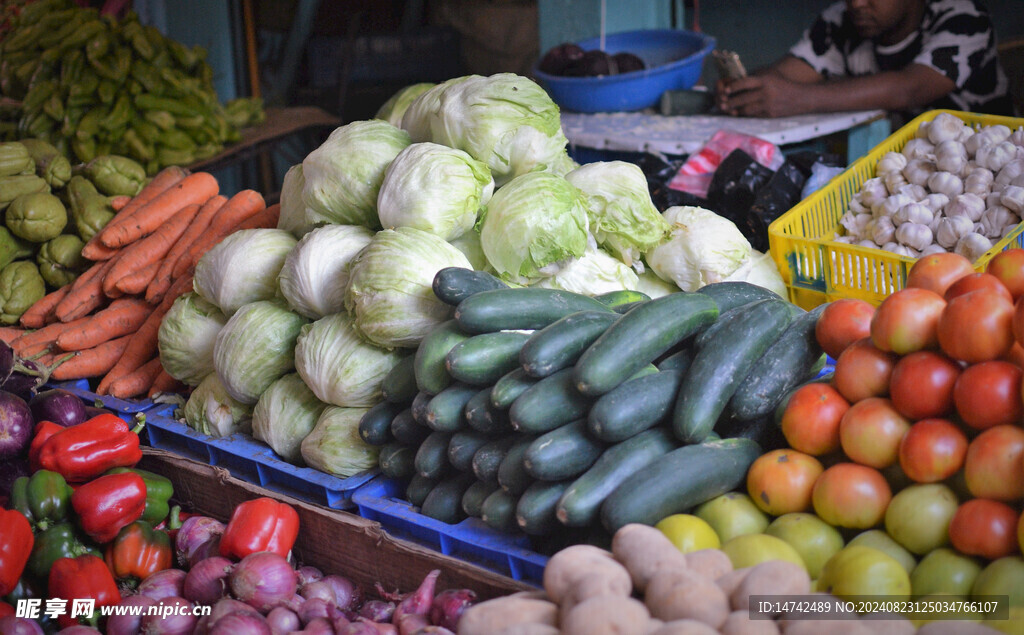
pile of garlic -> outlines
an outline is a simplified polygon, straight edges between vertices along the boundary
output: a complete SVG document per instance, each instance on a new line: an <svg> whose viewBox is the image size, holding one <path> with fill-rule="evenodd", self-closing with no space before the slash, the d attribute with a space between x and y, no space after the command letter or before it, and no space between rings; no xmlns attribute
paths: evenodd
<svg viewBox="0 0 1024 635"><path fill-rule="evenodd" d="M853 197L848 210L839 221L846 233L835 236L835 241L886 250L903 256L916 257L943 251L954 251L973 262L1016 227L1024 210L1024 127L1013 131L1004 124L973 128L949 113L940 113L930 122L923 122L901 151L887 153L878 161L875 177L867 180Z"/></svg>

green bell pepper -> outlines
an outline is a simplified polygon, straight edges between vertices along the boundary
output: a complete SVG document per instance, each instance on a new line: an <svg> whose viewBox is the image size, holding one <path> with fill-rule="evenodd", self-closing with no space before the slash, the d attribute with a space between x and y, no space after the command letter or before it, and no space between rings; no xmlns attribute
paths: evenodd
<svg viewBox="0 0 1024 635"><path fill-rule="evenodd" d="M173 494L173 485L169 479L161 475L148 471L135 468L126 468L122 467L109 469L105 474L135 473L142 478L146 486L146 504L143 514L139 520L145 521L155 526L167 518L170 511L169 501Z"/></svg>
<svg viewBox="0 0 1024 635"><path fill-rule="evenodd" d="M39 470L31 476L24 476L16 479L12 486L10 497L10 506L22 513L37 531L44 531L55 524L65 521L71 508L70 501L72 490L61 474L47 470Z"/></svg>
<svg viewBox="0 0 1024 635"><path fill-rule="evenodd" d="M78 533L73 525L68 522L62 522L54 525L36 535L34 545L25 568L25 575L41 584L42 588L46 588L46 580L55 561L60 558L74 558L86 554L90 554L102 557L100 552L86 543Z"/></svg>

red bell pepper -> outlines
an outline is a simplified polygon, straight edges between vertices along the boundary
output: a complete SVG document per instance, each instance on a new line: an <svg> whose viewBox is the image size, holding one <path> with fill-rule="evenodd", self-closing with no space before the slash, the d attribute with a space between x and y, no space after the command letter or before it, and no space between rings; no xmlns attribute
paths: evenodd
<svg viewBox="0 0 1024 635"><path fill-rule="evenodd" d="M0 618L10 616L14 616L16 613L15 608L10 604L6 602L0 601Z"/></svg>
<svg viewBox="0 0 1024 635"><path fill-rule="evenodd" d="M121 600L120 592L111 573L102 559L93 555L83 555L76 558L60 558L55 561L50 572L48 582L48 597L67 600L70 608L72 599L94 599L96 607L118 605ZM77 620L71 617L71 610L57 617L62 629L76 624Z"/></svg>
<svg viewBox="0 0 1024 635"><path fill-rule="evenodd" d="M41 469L39 463L39 455L42 445L51 437L65 428L53 422L43 420L36 424L33 431L33 437L28 450L28 456L30 468L33 473Z"/></svg>
<svg viewBox="0 0 1024 635"><path fill-rule="evenodd" d="M16 587L24 569L34 545L34 538L31 526L25 516L15 510L0 510L0 596L7 595Z"/></svg>
<svg viewBox="0 0 1024 635"><path fill-rule="evenodd" d="M72 506L85 533L98 543L104 544L113 540L121 529L141 517L146 505L146 487L143 478L134 472L127 472L102 476L80 486L74 492L71 497Z"/></svg>
<svg viewBox="0 0 1024 635"><path fill-rule="evenodd" d="M107 565L116 579L126 580L130 587L152 574L170 568L173 564L173 551L169 535L164 531L155 528L148 522L140 520L129 524L121 530L105 550L104 558Z"/></svg>
<svg viewBox="0 0 1024 635"><path fill-rule="evenodd" d="M288 504L279 502L267 497L262 497L239 504L236 508L221 538L219 549L221 556L240 559L252 553L267 551L287 557L298 535L299 519L297 512Z"/></svg>
<svg viewBox="0 0 1024 635"><path fill-rule="evenodd" d="M40 467L62 474L68 482L86 482L115 467L133 467L142 457L138 432L142 424L132 430L122 419L111 414L101 414L76 426L61 429L43 442L37 455Z"/></svg>

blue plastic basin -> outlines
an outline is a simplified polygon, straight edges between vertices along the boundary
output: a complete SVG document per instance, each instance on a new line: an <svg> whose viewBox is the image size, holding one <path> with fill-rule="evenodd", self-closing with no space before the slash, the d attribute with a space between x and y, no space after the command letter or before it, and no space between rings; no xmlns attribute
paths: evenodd
<svg viewBox="0 0 1024 635"><path fill-rule="evenodd" d="M608 53L630 52L643 59L648 68L644 70L608 76L584 77L566 77L550 75L535 68L533 73L555 102L563 109L579 112L601 112L632 111L657 106L662 93L668 90L685 90L693 87L700 77L705 56L715 48L715 39L707 35L684 30L661 29L630 31L606 35L604 50ZM600 38L593 38L576 43L584 50L600 49Z"/></svg>

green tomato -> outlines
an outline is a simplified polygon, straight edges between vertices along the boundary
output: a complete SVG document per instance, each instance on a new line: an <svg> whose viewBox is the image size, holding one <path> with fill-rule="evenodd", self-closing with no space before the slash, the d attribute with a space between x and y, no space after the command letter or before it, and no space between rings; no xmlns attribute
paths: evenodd
<svg viewBox="0 0 1024 635"><path fill-rule="evenodd" d="M730 492L709 500L701 505L694 511L694 515L706 521L715 531L723 544L740 535L763 533L768 526L769 520L768 516L755 505L748 495L742 493Z"/></svg>
<svg viewBox="0 0 1024 635"><path fill-rule="evenodd" d="M939 548L926 555L911 572L911 584L914 597L938 594L947 594L968 596L976 578L981 571L981 565L974 559L961 554L950 548Z"/></svg>
<svg viewBox="0 0 1024 635"><path fill-rule="evenodd" d="M812 579L818 578L825 562L832 556L844 547L844 541L839 531L813 514L805 513L789 513L776 518L765 531L766 534L782 539L793 547L802 558Z"/></svg>
<svg viewBox="0 0 1024 635"><path fill-rule="evenodd" d="M932 484L915 484L897 493L890 502L885 515L885 527L888 534L906 549L918 555L926 554L949 543L948 526L959 505L957 497L951 489L944 484L934 483Z"/></svg>
<svg viewBox="0 0 1024 635"><path fill-rule="evenodd" d="M807 569L800 555L790 544L779 538L761 533L740 535L722 545L722 550L729 557L735 569L750 567L771 560L786 560Z"/></svg>
<svg viewBox="0 0 1024 635"><path fill-rule="evenodd" d="M972 585L971 594L973 600L984 600L988 596L1008 595L1010 608L1024 608L1024 560L1019 556L1008 556L993 561L980 572Z"/></svg>
<svg viewBox="0 0 1024 635"><path fill-rule="evenodd" d="M917 562L913 555L890 536L884 530L870 530L859 534L849 541L848 546L859 545L875 548L889 555L901 564L908 574L916 567Z"/></svg>
<svg viewBox="0 0 1024 635"><path fill-rule="evenodd" d="M818 579L818 590L830 593L842 599L851 598L855 596L879 595L908 597L911 591L911 583L906 569L895 559L884 552L874 548L861 545L849 545L837 553L826 562Z"/></svg>

